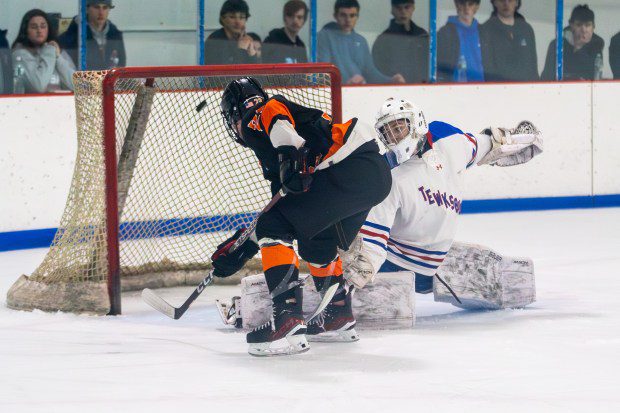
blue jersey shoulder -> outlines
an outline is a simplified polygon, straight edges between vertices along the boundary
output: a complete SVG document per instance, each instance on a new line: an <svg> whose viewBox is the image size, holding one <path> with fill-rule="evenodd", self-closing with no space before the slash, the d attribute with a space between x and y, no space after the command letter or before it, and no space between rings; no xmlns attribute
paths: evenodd
<svg viewBox="0 0 620 413"><path fill-rule="evenodd" d="M462 130L450 124L440 121L434 121L429 124L429 132L432 134L433 142L437 142L437 141L446 137L451 136L455 134L463 134Z"/></svg>

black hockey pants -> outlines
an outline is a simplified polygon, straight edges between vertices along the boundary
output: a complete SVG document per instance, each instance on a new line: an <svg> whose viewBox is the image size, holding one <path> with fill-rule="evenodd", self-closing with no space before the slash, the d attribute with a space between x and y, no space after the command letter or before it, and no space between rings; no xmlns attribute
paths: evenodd
<svg viewBox="0 0 620 413"><path fill-rule="evenodd" d="M337 255L337 247L347 249L357 234L372 207L378 204L389 194L391 187L391 173L387 163L378 151L378 146L373 140L361 146L344 160L326 169L317 171L313 175L313 182L308 191L300 194L289 194L277 203L275 207L261 216L258 222L256 232L258 239L267 238L298 241L298 249L300 257L308 262L316 264L327 264Z"/></svg>

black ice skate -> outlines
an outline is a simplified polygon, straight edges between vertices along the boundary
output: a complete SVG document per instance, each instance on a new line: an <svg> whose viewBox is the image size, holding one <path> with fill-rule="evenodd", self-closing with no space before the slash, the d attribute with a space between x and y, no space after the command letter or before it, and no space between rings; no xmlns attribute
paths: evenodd
<svg viewBox="0 0 620 413"><path fill-rule="evenodd" d="M254 329L247 334L247 341L249 344L249 354L256 356L265 356L284 355L301 353L306 351L310 348L305 335L307 327L306 327L300 305L294 302L286 303L274 303L272 317L270 321Z"/></svg>
<svg viewBox="0 0 620 413"><path fill-rule="evenodd" d="M345 296L344 305L336 305L337 299L333 299L321 313L308 323L307 329L306 333L309 341L338 342L353 342L359 340L359 336L355 329L356 320L353 314L351 301L352 291L349 291Z"/></svg>

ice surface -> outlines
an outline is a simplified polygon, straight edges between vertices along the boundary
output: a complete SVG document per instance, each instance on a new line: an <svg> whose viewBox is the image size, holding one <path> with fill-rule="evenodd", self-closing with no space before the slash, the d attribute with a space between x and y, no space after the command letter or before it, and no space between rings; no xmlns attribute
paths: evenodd
<svg viewBox="0 0 620 413"><path fill-rule="evenodd" d="M4 306L6 291L19 274L31 272L44 256L45 250L0 253L0 412L280 412L379 412L498 411L533 412L620 411L620 236L620 208L462 216L457 240L485 244L504 254L532 257L536 268L538 301L526 309L491 312L470 312L432 301L430 296L417 296L418 319L415 329L395 331L362 331L362 340L356 343L312 343L312 349L303 355L264 359L249 357L244 336L222 325L213 303L215 298L231 298L237 287L209 287L180 321L171 320L149 308L136 292L123 295L123 317L98 317L11 311ZM191 286L160 291L165 298L179 304L191 291Z"/></svg>

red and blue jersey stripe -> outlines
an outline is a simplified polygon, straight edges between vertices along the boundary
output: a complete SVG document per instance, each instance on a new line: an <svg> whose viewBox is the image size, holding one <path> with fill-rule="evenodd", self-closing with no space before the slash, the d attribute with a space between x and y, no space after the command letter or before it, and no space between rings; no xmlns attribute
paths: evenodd
<svg viewBox="0 0 620 413"><path fill-rule="evenodd" d="M360 230L360 233L364 242L376 245L385 250L390 255L398 258L403 265L407 263L406 267L422 274L432 272L440 266L448 251L438 251L426 249L389 238L390 228L368 221L366 221Z"/></svg>
<svg viewBox="0 0 620 413"><path fill-rule="evenodd" d="M428 269L435 270L440 266L444 259L448 251L436 251L424 249L416 246L408 245L404 243L389 239L387 245L387 251L397 257L411 264Z"/></svg>

